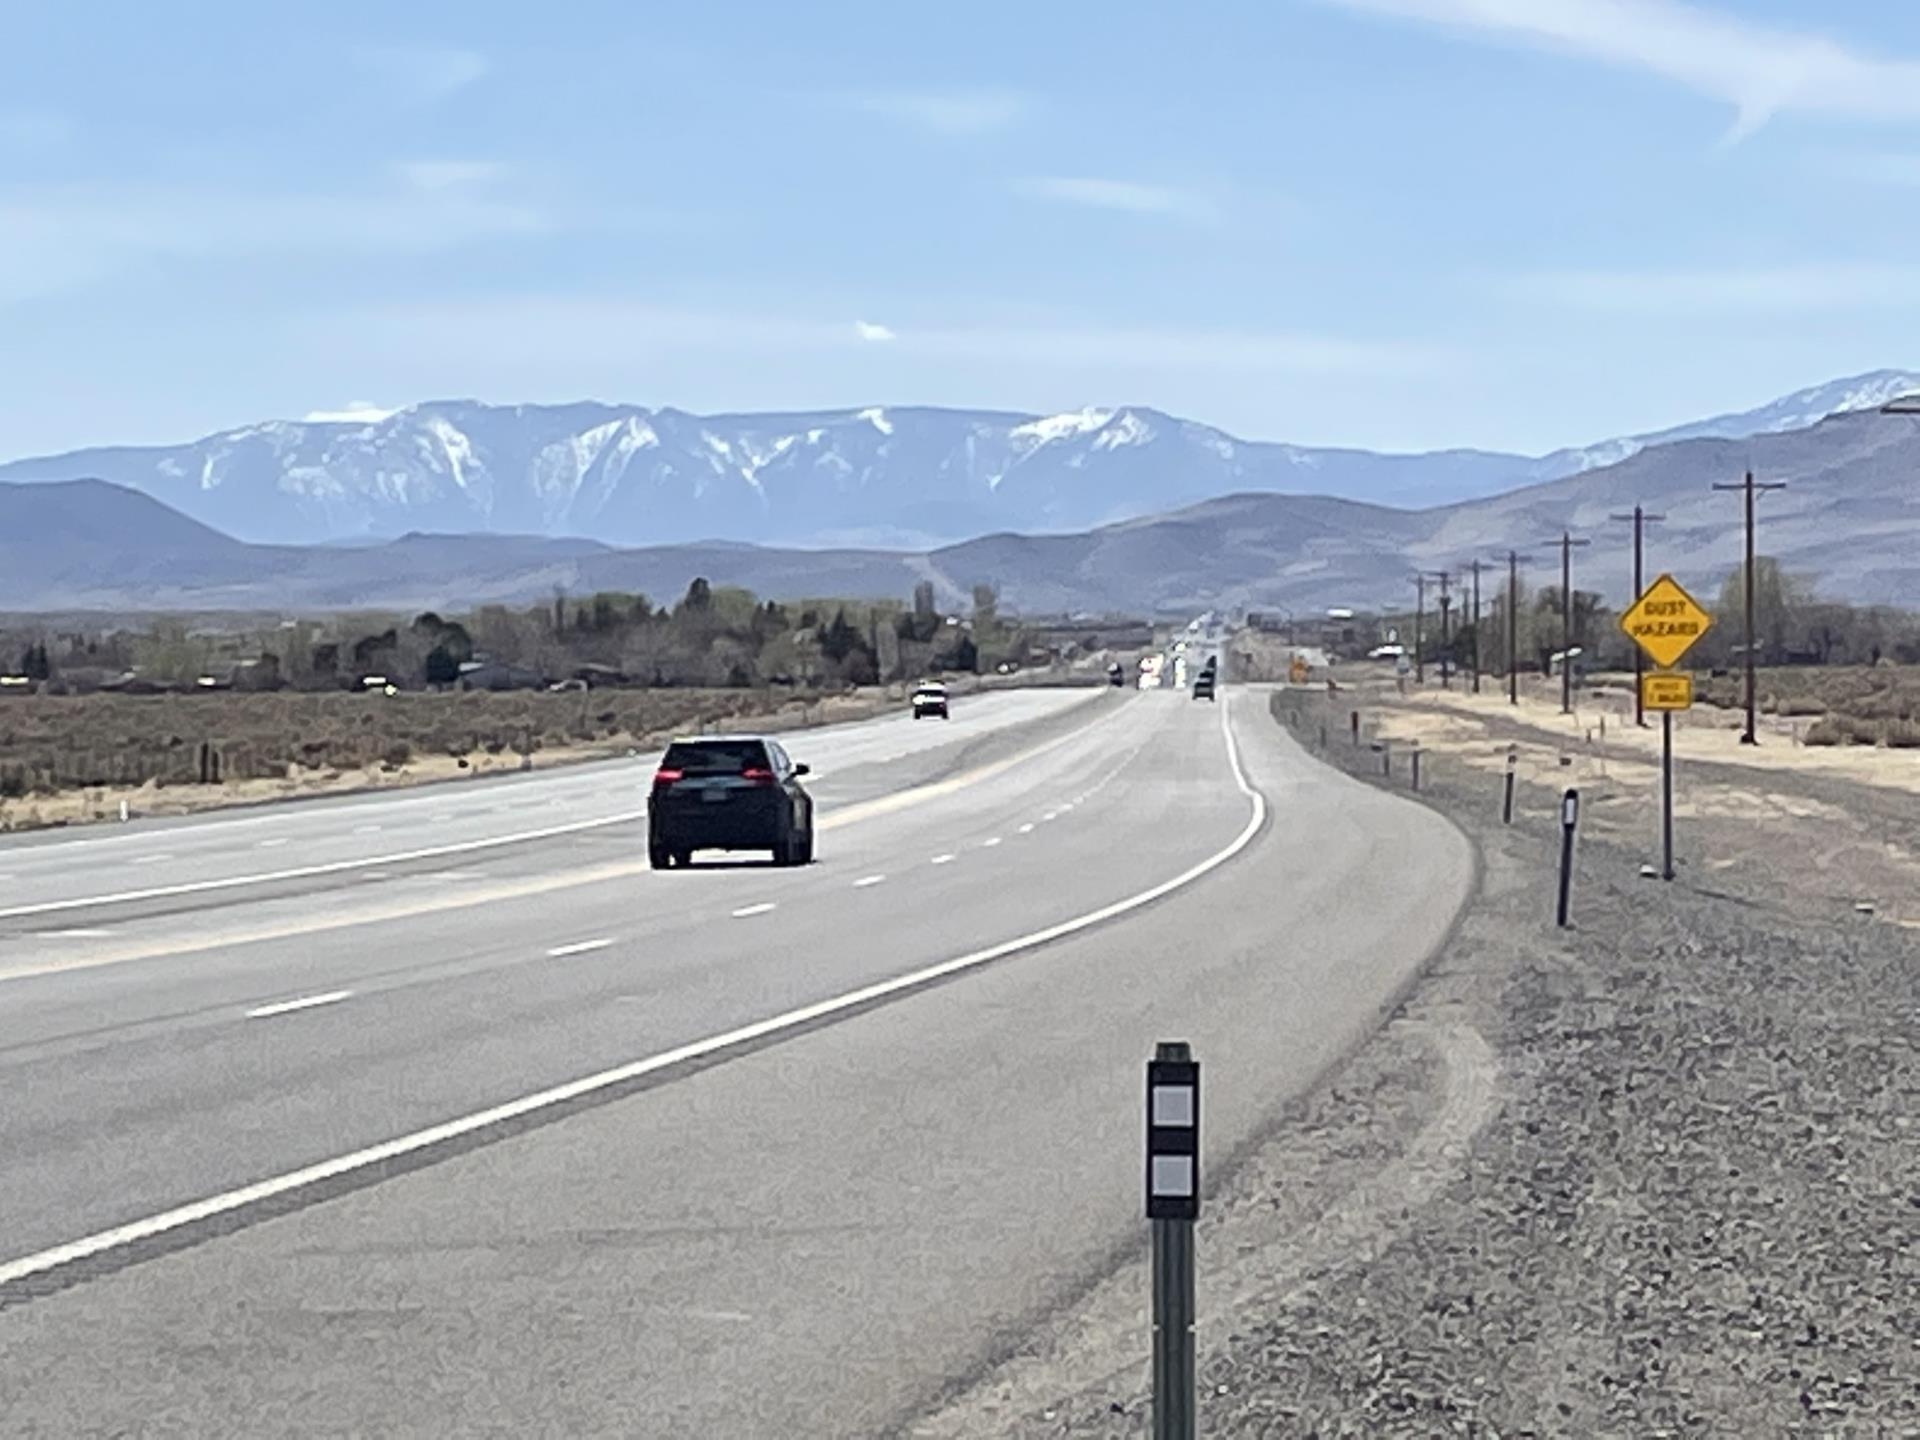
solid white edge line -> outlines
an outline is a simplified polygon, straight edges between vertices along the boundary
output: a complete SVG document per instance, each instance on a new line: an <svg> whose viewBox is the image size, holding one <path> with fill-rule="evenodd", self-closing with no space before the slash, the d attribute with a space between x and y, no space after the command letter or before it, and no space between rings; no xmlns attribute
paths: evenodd
<svg viewBox="0 0 1920 1440"><path fill-rule="evenodd" d="M866 1005L1076 934L1142 907L1190 885L1240 854L1256 837L1266 818L1266 800L1248 781L1227 719L1231 702L1220 707L1221 725L1237 788L1252 802L1248 822L1229 845L1166 881L1124 899L1038 931L604 1071L326 1161L289 1172L0 1264L0 1287L403 1156L682 1064L732 1049Z"/></svg>
<svg viewBox="0 0 1920 1440"><path fill-rule="evenodd" d="M761 902L736 909L731 912L733 918L749 918L771 912L776 908L776 904L772 902Z"/></svg>
<svg viewBox="0 0 1920 1440"><path fill-rule="evenodd" d="M345 1000L354 993L350 990L339 990L261 1006L246 1012L246 1018L266 1018L336 1003Z"/></svg>
<svg viewBox="0 0 1920 1440"><path fill-rule="evenodd" d="M551 958L561 958L590 952L609 947L615 942L610 938L597 938L558 946L549 949L544 953Z"/></svg>
<svg viewBox="0 0 1920 1440"><path fill-rule="evenodd" d="M42 902L0 909L0 920L33 915L202 893L352 871L372 867L467 853L629 823L645 817L645 809L594 819L384 855L293 867L284 870L202 880L107 894Z"/></svg>

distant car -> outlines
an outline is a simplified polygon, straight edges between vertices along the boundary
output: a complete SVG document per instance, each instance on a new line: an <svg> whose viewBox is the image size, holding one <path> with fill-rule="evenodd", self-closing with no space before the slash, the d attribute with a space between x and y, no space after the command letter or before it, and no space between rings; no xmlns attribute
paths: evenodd
<svg viewBox="0 0 1920 1440"><path fill-rule="evenodd" d="M1124 686L1126 676L1124 667L1117 661L1108 665L1107 672L1110 684L1117 687Z"/></svg>
<svg viewBox="0 0 1920 1440"><path fill-rule="evenodd" d="M926 717L950 718L947 690L943 685L930 683L918 686L912 697L912 713L915 720Z"/></svg>
<svg viewBox="0 0 1920 1440"><path fill-rule="evenodd" d="M1213 670L1209 669L1203 671L1195 680L1193 686L1193 698L1197 700L1204 699L1210 702L1215 699L1215 676Z"/></svg>
<svg viewBox="0 0 1920 1440"><path fill-rule="evenodd" d="M770 850L775 865L804 865L812 862L814 846L813 801L799 783L810 767L793 763L778 742L758 736L716 736L678 740L669 746L654 777L648 810L650 864L655 870L687 865L695 850Z"/></svg>

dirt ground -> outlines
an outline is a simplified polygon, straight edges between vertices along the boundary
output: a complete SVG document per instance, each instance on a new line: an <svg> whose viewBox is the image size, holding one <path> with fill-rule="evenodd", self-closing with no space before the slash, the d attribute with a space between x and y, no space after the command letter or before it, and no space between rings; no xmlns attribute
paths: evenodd
<svg viewBox="0 0 1920 1440"><path fill-rule="evenodd" d="M1920 811L1906 790L1788 765L1691 762L1677 836L1681 879L1670 885L1640 874L1656 840L1650 766L1630 752L1569 747L1565 730L1423 698L1403 703L1389 685L1343 693L1285 692L1274 709L1306 748L1371 783L1409 791L1411 740L1423 743L1420 799L1454 818L1481 851L1481 888L1452 939L1375 1037L1278 1118L1270 1137L1228 1174L1214 1177L1199 1229L1201 1433L1221 1437L1411 1436L1920 1435L1920 952L1911 925ZM1115 1437L1147 1434L1147 1271L1142 1252L970 1389L902 1432L916 1436ZM1583 790L1571 929L1553 925L1559 797L1569 783ZM1500 823L1506 747L1519 747L1516 821ZM1349 742L1346 716L1362 711L1363 743Z"/></svg>
<svg viewBox="0 0 1920 1440"><path fill-rule="evenodd" d="M405 787L521 770L524 758L511 749L493 755L479 749L464 757L418 752L397 767L378 763L359 767L310 769L293 765L276 777L235 780L215 785L150 783L129 787L97 786L0 799L0 832L118 820L123 802L130 816L167 816L272 801ZM899 696L884 687L785 706L767 715L735 717L727 723L777 731L867 718L900 704ZM543 769L656 748L678 731L666 729L657 733L543 747L532 757L530 767Z"/></svg>

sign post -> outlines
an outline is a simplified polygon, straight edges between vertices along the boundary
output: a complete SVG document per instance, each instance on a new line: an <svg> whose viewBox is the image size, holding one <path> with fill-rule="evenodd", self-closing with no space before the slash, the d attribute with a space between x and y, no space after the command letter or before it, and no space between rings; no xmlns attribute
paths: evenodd
<svg viewBox="0 0 1920 1440"><path fill-rule="evenodd" d="M1185 1042L1161 1042L1148 1066L1146 1211L1151 1227L1152 1265L1152 1440L1194 1440L1196 1432L1195 1285L1194 1226L1199 1212L1199 1067Z"/></svg>
<svg viewBox="0 0 1920 1440"><path fill-rule="evenodd" d="M1668 575L1661 574L1621 617L1621 627L1645 655L1662 669L1641 676L1637 701L1642 711L1658 711L1662 719L1662 879L1670 883L1675 877L1673 830L1673 712L1690 709L1693 703L1693 676L1671 671L1713 623L1712 616Z"/></svg>
<svg viewBox="0 0 1920 1440"><path fill-rule="evenodd" d="M1504 782L1503 811L1503 824L1511 825L1513 820L1517 758L1517 747L1509 745L1506 755Z"/></svg>
<svg viewBox="0 0 1920 1440"><path fill-rule="evenodd" d="M1561 814L1563 837L1560 864L1557 911L1557 926L1566 929L1570 923L1570 893L1575 834L1578 820L1579 796L1577 789L1568 788L1564 793Z"/></svg>

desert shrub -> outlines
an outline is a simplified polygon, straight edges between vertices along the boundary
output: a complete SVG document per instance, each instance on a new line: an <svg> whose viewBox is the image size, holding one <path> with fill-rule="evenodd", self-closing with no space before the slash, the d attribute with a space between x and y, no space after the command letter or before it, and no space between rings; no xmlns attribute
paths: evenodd
<svg viewBox="0 0 1920 1440"><path fill-rule="evenodd" d="M403 739L390 742L384 748L381 755L381 762L390 768L398 768L406 764L412 757L413 751L410 743Z"/></svg>
<svg viewBox="0 0 1920 1440"><path fill-rule="evenodd" d="M1829 747L1844 744L1847 740L1847 733L1844 727L1831 717L1825 717L1810 725L1802 737L1803 744L1808 746Z"/></svg>
<svg viewBox="0 0 1920 1440"><path fill-rule="evenodd" d="M1910 719L1897 719L1886 722L1883 728L1883 741L1889 748L1902 749L1920 749L1920 724Z"/></svg>

